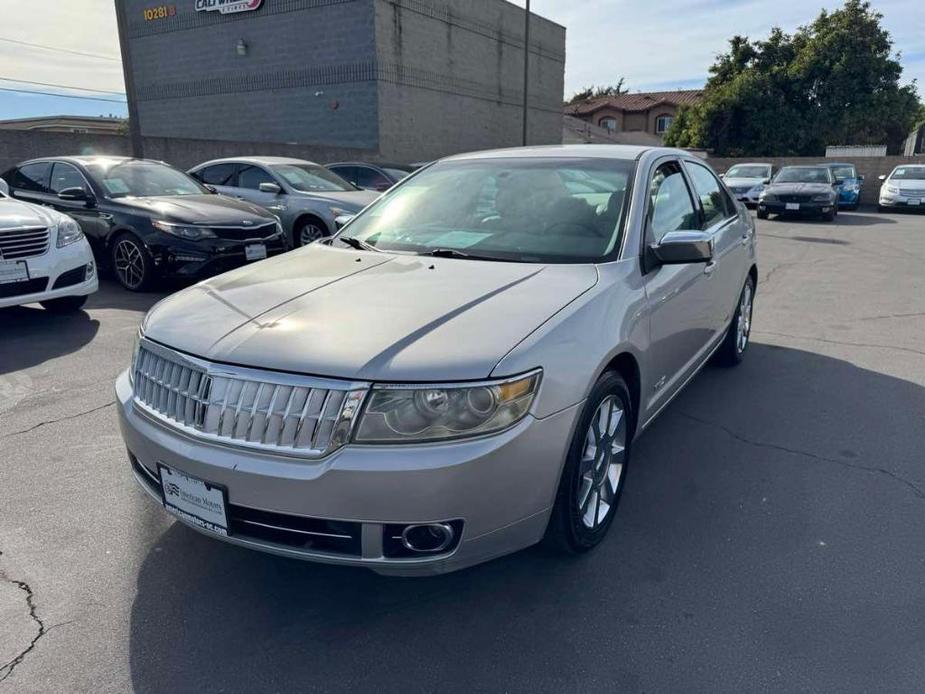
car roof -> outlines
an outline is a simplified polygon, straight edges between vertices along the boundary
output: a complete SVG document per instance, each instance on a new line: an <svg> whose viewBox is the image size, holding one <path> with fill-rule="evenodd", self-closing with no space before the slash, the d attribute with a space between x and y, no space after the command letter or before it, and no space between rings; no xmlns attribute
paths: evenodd
<svg viewBox="0 0 925 694"><path fill-rule="evenodd" d="M45 157L30 159L19 164L20 166L33 163L56 162L65 162L85 166L100 161L116 161L120 162L129 161L149 161L157 163L165 163L161 161L150 159L138 159L126 156L106 155L70 155L66 156L59 156Z"/></svg>
<svg viewBox="0 0 925 694"><path fill-rule="evenodd" d="M669 154L679 156L695 157L695 155L680 149L662 147L622 145L580 144L578 145L554 145L522 147L480 151L449 156L441 161L453 161L504 158L539 158L543 157L554 158L597 158L627 160L636 160L644 154L652 152Z"/></svg>
<svg viewBox="0 0 925 694"><path fill-rule="evenodd" d="M412 167L406 164L383 162L353 161L338 161L325 164L326 167L339 166L366 166L380 168L390 168L406 170L406 169L410 171Z"/></svg>
<svg viewBox="0 0 925 694"><path fill-rule="evenodd" d="M201 168L205 166L227 163L240 163L258 165L300 165L305 164L319 166L316 162L297 158L273 156L243 156L239 157L229 157L210 160L197 165L193 168Z"/></svg>
<svg viewBox="0 0 925 694"><path fill-rule="evenodd" d="M828 168L832 165L828 164L803 164L799 165L786 165L781 168L796 169L809 169Z"/></svg>
<svg viewBox="0 0 925 694"><path fill-rule="evenodd" d="M833 162L826 165L832 167L840 166L841 167L856 167L856 165L852 163L848 162Z"/></svg>
<svg viewBox="0 0 925 694"><path fill-rule="evenodd" d="M773 166L773 164L769 162L761 162L758 161L754 162L739 162L733 165L729 168L733 168L735 166Z"/></svg>

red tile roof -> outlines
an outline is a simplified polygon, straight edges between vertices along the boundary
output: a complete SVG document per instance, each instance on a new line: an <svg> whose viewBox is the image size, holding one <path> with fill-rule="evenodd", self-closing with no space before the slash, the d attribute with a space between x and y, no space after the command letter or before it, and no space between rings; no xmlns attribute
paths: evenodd
<svg viewBox="0 0 925 694"><path fill-rule="evenodd" d="M580 116L592 113L605 107L627 112L639 112L646 111L660 104L669 104L677 106L696 104L702 97L702 90L677 90L679 91L626 93L616 96L602 97L567 106L565 110L567 114Z"/></svg>

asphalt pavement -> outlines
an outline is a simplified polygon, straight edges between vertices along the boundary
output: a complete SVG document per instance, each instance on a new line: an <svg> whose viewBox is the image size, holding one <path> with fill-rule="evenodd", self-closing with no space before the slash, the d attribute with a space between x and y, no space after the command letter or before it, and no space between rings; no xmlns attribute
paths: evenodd
<svg viewBox="0 0 925 694"><path fill-rule="evenodd" d="M81 314L62 318L33 307L0 310L0 692L472 692L799 692L921 692L925 687L925 214L842 213L836 222L760 221L760 278L750 353L739 369L706 368L638 441L619 513L608 539L591 555L564 560L537 547L452 575L421 579L384 578L363 570L322 566L268 556L216 542L175 523L139 490L131 476L115 420L113 381L129 361L134 333L143 314L161 295L130 295L107 281Z"/></svg>

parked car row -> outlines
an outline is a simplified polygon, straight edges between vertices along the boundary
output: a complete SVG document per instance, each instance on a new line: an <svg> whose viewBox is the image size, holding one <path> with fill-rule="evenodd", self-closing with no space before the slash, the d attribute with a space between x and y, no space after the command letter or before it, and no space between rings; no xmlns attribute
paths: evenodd
<svg viewBox="0 0 925 694"><path fill-rule="evenodd" d="M768 162L753 162L734 165L721 175L726 185L738 200L751 207L757 208L759 217L767 218L769 214L796 213L819 215L828 220L834 219L840 209L856 210L860 202L864 178L851 163L829 162L811 165L787 166L779 170ZM916 208L925 205L925 163L896 166L892 172L878 177L882 183L878 200L878 211L902 207Z"/></svg>
<svg viewBox="0 0 925 694"><path fill-rule="evenodd" d="M244 157L208 161L184 173L162 162L109 156L46 157L25 162L1 174L0 306L41 301L54 308L79 308L96 285L97 267L108 268L124 288L140 292L167 278L202 278L278 254L335 233L339 220L353 215L378 197L379 193L410 172L410 167L380 166L354 162L324 166L298 159L274 157ZM56 262L70 262L80 248L89 258L79 284L69 275L60 280ZM366 190L342 178L336 171L346 173L376 190ZM74 247L45 256L53 242Z"/></svg>

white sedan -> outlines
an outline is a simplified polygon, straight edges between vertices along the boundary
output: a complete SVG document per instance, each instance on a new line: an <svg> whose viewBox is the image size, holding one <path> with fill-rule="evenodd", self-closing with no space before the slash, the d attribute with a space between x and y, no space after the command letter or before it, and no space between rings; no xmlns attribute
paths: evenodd
<svg viewBox="0 0 925 694"><path fill-rule="evenodd" d="M39 302L48 311L65 312L80 310L87 297L98 289L97 272L91 249L78 224L71 218L50 208L14 200L8 196L5 183L0 180L0 308Z"/></svg>

